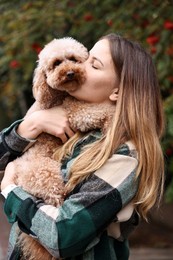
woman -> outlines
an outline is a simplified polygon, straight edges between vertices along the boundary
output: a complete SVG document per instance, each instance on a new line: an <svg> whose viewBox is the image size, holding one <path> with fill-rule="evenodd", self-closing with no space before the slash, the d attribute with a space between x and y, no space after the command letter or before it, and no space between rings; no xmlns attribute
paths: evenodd
<svg viewBox="0 0 173 260"><path fill-rule="evenodd" d="M46 206L43 202L38 200L15 185L14 180L15 170L12 162L7 165L1 185L2 193L6 199L5 204L5 212L9 220L13 225L10 238L9 251L9 259L20 259L20 253L16 245L15 228L17 224L25 232L35 237L56 258L61 257L67 259L120 259L127 260L129 255L127 237L138 221L138 215L145 219L149 210L160 198L163 188L163 156L159 141L163 131L163 115L159 89L155 69L150 56L137 44L114 34L110 34L100 39L91 50L89 58L84 64L87 75L87 80L79 89L68 93L78 99L93 103L105 103L110 102L115 105L115 115L104 136L98 130L90 132L80 140L76 140L73 130L69 127L65 112L60 108L55 108L48 110L34 112L23 120L15 123L1 133L1 171L8 162L26 150L32 143L32 139L36 139L41 132L46 132L59 137L64 143L64 150L59 155L62 159L62 173L69 192L64 204L60 207ZM55 122L52 118L56 117L60 118Z"/></svg>

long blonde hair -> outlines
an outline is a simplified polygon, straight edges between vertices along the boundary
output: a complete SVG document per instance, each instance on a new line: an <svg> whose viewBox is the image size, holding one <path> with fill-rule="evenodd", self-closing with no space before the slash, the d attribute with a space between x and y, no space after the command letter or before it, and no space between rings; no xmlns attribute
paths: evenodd
<svg viewBox="0 0 173 260"><path fill-rule="evenodd" d="M138 153L139 163L136 175L140 177L139 189L136 195L135 200L138 210L142 217L146 218L147 212L158 200L162 196L164 180L164 162L163 155L159 140L163 133L164 127L163 113L159 87L155 69L151 56L137 43L132 42L116 34L110 34L101 38L109 41L111 55L113 60L116 72L119 78L119 94L113 121L106 134L96 141L86 147L74 161L70 171L70 178L67 187L70 192L76 185L102 166L118 147L123 143L131 139L136 147ZM76 134L73 138L69 140L57 154L61 159L72 151L75 143L80 138L80 134Z"/></svg>

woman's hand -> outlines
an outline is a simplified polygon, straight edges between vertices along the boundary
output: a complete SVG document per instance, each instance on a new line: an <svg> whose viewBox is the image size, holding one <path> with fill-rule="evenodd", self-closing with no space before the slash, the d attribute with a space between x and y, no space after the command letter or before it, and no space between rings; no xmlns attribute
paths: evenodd
<svg viewBox="0 0 173 260"><path fill-rule="evenodd" d="M70 128L67 116L64 110L61 106L57 106L46 110L32 111L32 113L27 114L23 122L21 122L17 130L18 134L24 138L35 139L43 132L53 135L61 139L64 144L70 137L71 137L76 133Z"/></svg>
<svg viewBox="0 0 173 260"><path fill-rule="evenodd" d="M1 183L1 190L2 190L7 187L7 186L11 184L15 184L15 166L13 162L10 162L6 167L4 174L4 176Z"/></svg>

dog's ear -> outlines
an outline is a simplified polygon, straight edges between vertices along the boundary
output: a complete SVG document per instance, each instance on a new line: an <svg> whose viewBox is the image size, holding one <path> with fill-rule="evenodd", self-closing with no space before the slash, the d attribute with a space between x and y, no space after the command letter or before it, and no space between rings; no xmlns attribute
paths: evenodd
<svg viewBox="0 0 173 260"><path fill-rule="evenodd" d="M62 104L63 101L67 94L65 91L62 91L56 90L52 88L47 84L46 75L42 67L38 65L39 66L35 69L33 83L33 95L35 99L39 104L41 109L47 109L53 107L53 106Z"/></svg>
<svg viewBox="0 0 173 260"><path fill-rule="evenodd" d="M33 95L36 101L39 102L41 110L42 109L46 109L52 107L55 102L55 96L56 98L55 91L55 90L50 87L47 83L46 78L46 76L41 66L38 65L34 72L33 87Z"/></svg>
<svg viewBox="0 0 173 260"><path fill-rule="evenodd" d="M41 85L46 84L46 80L45 75L43 70L38 66L35 70L34 72L33 85L33 90L32 88L34 98L36 99L34 100L40 100L40 88L42 88Z"/></svg>

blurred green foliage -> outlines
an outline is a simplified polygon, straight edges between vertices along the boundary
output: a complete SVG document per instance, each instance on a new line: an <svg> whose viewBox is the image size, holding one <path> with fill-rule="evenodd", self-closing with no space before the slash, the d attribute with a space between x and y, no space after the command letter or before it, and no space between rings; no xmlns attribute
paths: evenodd
<svg viewBox="0 0 173 260"><path fill-rule="evenodd" d="M0 128L2 128L14 120L24 115L27 109L33 102L31 89L33 73L36 63L38 54L45 44L54 38L58 38L66 36L71 36L82 42L89 48L103 35L112 32L116 32L133 40L141 42L143 46L150 51L157 68L164 104L166 123L166 132L163 141L163 147L165 154L167 169L167 183L168 181L167 196L168 200L173 199L173 180L171 184L173 172L173 68L173 6L172 1L163 0L155 0L151 1L145 0L138 1L116 0L107 0L103 1L95 0L90 1L88 0L62 0L64 1L52 0L47 1L41 0L11 0L13 1L0 0L0 75Z"/></svg>

